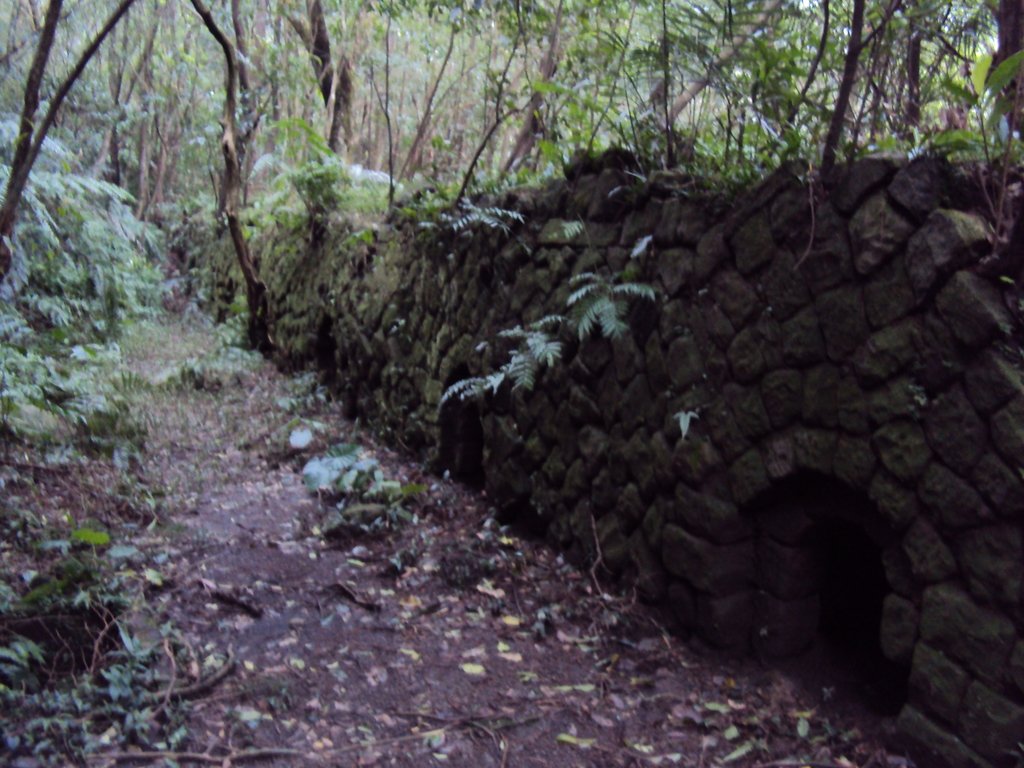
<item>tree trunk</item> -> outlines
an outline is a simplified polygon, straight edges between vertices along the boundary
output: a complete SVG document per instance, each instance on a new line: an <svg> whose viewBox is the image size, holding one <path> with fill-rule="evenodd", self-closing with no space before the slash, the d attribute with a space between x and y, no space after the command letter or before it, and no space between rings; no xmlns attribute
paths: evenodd
<svg viewBox="0 0 1024 768"><path fill-rule="evenodd" d="M542 93L535 89L526 108L526 118L516 138L513 148L504 165L504 171L508 173L516 169L531 152L539 136L543 135L543 123L541 115L544 105L544 98ZM556 11L556 16L549 30L550 43L540 66L540 81L547 83L554 75L560 58L560 32L564 2L560 1Z"/></svg>
<svg viewBox="0 0 1024 768"><path fill-rule="evenodd" d="M0 284L11 268L12 255L11 246L18 209L33 166L42 148L43 142L68 94L102 43L127 12L135 0L122 0L52 96L42 121L35 125L35 115L40 103L39 94L64 0L50 0L40 36L26 82L22 112L19 123L19 133L15 141L14 154L0 212Z"/></svg>
<svg viewBox="0 0 1024 768"><path fill-rule="evenodd" d="M239 73L234 45L227 38L201 0L191 0L193 6L202 19L207 29L221 47L225 58L225 98L221 147L225 165L223 180L225 206L224 211L233 245L246 285L249 314L249 342L260 352L267 353L275 349L270 333L270 317L266 286L260 278L243 231L239 215L242 181L241 166L238 147L239 137L235 116L238 105L237 86Z"/></svg>
<svg viewBox="0 0 1024 768"><path fill-rule="evenodd" d="M916 128L920 125L921 109L921 62L922 40L920 33L915 29L913 29L908 43L907 60L907 100L905 110L905 119L907 128L911 129Z"/></svg>
<svg viewBox="0 0 1024 768"><path fill-rule="evenodd" d="M823 177L827 177L835 166L840 141L854 86L856 82L859 59L863 47L862 40L865 0L854 0L850 30L850 36L846 53L842 77L824 147L821 171Z"/></svg>

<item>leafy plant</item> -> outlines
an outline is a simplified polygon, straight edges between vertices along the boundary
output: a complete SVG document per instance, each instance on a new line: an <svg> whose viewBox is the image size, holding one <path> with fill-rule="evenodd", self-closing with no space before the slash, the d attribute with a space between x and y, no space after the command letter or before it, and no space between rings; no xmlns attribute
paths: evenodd
<svg viewBox="0 0 1024 768"><path fill-rule="evenodd" d="M514 342L508 361L495 371L483 377L471 377L454 382L443 394L440 402L441 406L453 398L460 400L479 398L488 393L494 393L507 381L511 381L513 389L531 390L535 386L536 379L542 369L553 365L562 357L563 345L553 336L553 332L562 326L566 318L560 315L550 315L523 328L519 326L499 332L498 337Z"/></svg>
<svg viewBox="0 0 1024 768"><path fill-rule="evenodd" d="M532 390L541 369L555 365L562 357L563 345L555 336L564 327L569 329L582 341L589 337L596 328L607 338L617 338L629 329L624 319L628 303L636 299L653 301L656 295L650 286L629 281L616 283L596 273L584 272L572 278L569 284L573 289L566 302L569 315L549 315L524 328L519 326L499 332L498 337L512 341L513 345L508 361L490 374L460 380L448 387L439 401L442 406L452 399L478 399L489 393L494 394L506 381L510 381L514 390Z"/></svg>
<svg viewBox="0 0 1024 768"><path fill-rule="evenodd" d="M416 517L403 507L406 502L426 489L421 484L404 484L386 478L378 461L356 443L341 443L332 447L325 455L311 459L305 465L302 472L304 484L312 492L327 492L341 495L341 499L327 517L321 527L326 535L336 535L340 532L350 532L354 529L370 532L414 521Z"/></svg>
<svg viewBox="0 0 1024 768"><path fill-rule="evenodd" d="M454 233L459 234L472 229L477 226L482 226L509 234L511 230L510 223L520 224L525 221L524 216L518 211L492 206L479 206L467 199L463 199L459 204L457 212L441 212L440 217L441 223Z"/></svg>
<svg viewBox="0 0 1024 768"><path fill-rule="evenodd" d="M585 339L597 327L606 338L615 338L623 334L628 328L623 318L629 301L633 299L654 300L655 294L650 286L633 282L614 283L594 273L585 272L571 278L569 286L574 289L567 300L570 320L581 340Z"/></svg>

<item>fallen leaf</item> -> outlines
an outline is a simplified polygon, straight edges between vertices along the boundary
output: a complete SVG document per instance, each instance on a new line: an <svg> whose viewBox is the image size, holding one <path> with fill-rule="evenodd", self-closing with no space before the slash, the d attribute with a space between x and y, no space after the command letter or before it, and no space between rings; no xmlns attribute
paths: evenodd
<svg viewBox="0 0 1024 768"><path fill-rule="evenodd" d="M421 654L416 651L416 650L408 648L400 648L399 652L411 658L414 662L418 662L421 658Z"/></svg>
<svg viewBox="0 0 1024 768"><path fill-rule="evenodd" d="M583 749L587 749L593 746L596 742L596 738L580 738L568 733L562 732L556 738L556 742L573 745Z"/></svg>
<svg viewBox="0 0 1024 768"><path fill-rule="evenodd" d="M476 663L465 663L460 665L460 667L466 674L474 676L482 676L486 674L486 671L483 665Z"/></svg>
<svg viewBox="0 0 1024 768"><path fill-rule="evenodd" d="M503 599L507 596L503 589L494 587L494 586L489 580L485 580L476 585L476 591L495 599Z"/></svg>
<svg viewBox="0 0 1024 768"><path fill-rule="evenodd" d="M724 763L733 762L746 756L754 750L755 745L755 741L746 741L722 759Z"/></svg>

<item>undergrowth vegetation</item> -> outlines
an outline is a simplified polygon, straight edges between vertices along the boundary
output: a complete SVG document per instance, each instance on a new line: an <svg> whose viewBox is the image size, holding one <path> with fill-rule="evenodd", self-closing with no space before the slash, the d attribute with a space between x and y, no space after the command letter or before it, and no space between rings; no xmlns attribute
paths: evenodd
<svg viewBox="0 0 1024 768"><path fill-rule="evenodd" d="M24 196L19 226L10 242L13 263L0 289L0 552L0 728L0 763L24 757L44 766L80 763L86 754L110 743L140 743L171 750L185 735L171 671L182 651L173 628L147 619L147 593L162 586L164 553L142 551L127 543L132 534L159 523L159 497L140 479L138 458L145 445L148 421L144 399L154 384L125 369L123 343L160 311L161 277L154 263L163 246L158 229L135 218L131 197L119 187L79 171L73 151L48 138ZM15 121L0 118L0 187L9 176Z"/></svg>

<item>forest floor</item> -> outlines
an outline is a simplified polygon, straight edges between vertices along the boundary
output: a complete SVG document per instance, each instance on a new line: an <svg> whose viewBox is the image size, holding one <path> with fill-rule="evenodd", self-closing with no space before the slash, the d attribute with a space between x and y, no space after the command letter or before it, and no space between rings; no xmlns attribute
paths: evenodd
<svg viewBox="0 0 1024 768"><path fill-rule="evenodd" d="M124 533L147 574L144 605L125 620L138 642L156 647L160 670L146 715L165 730L179 729L163 749L114 737L89 758L88 765L451 766L819 766L857 768L910 765L882 747L891 723L844 695L828 695L844 684L819 673L811 683L747 660L726 658L668 633L661 614L568 563L554 549L495 522L484 493L429 474L416 459L384 446L371 432L340 417L340 405L320 395L311 376L287 377L266 363L242 356L228 365L206 326L177 319L138 328L123 345L125 363L138 382L137 406L146 413L147 436L131 481L153 502ZM339 443L358 443L389 479L426 488L366 530L350 529L344 537L323 535L336 498L309 493L300 470L308 460ZM55 517L74 509L93 518L130 519L116 468L98 458L86 468L72 473L37 472L22 497ZM11 764L32 767L31 757Z"/></svg>

